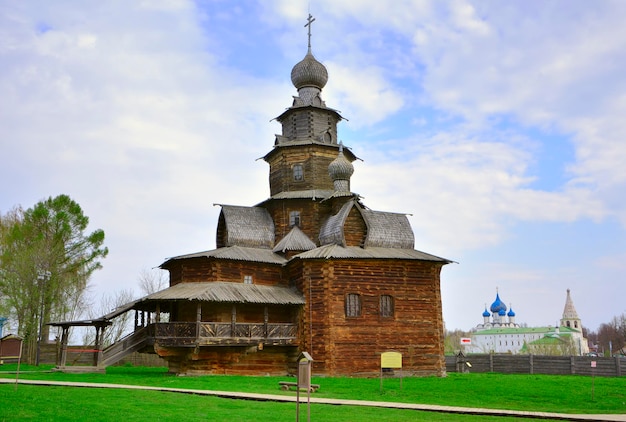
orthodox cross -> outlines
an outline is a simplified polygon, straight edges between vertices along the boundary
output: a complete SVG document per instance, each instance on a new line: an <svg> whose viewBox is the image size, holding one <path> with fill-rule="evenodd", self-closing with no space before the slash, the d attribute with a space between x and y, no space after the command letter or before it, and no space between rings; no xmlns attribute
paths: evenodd
<svg viewBox="0 0 626 422"><path fill-rule="evenodd" d="M311 25L314 20L315 22L315 17L314 19L310 13L309 14L307 20L307 24L303 25L306 27L308 27L308 49L310 53L311 51Z"/></svg>

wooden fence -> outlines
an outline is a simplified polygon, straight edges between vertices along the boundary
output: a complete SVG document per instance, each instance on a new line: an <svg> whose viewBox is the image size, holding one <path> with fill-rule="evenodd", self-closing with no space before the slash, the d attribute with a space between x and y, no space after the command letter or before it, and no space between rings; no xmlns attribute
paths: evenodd
<svg viewBox="0 0 626 422"><path fill-rule="evenodd" d="M114 366L122 366L128 364L135 366L162 367L168 366L166 361L155 354L140 353L134 352L116 362ZM71 346L68 348L67 365L93 365L93 357L92 346ZM40 357L40 364L57 364L59 358L60 348L56 343L41 344ZM4 359L4 363L8 363L17 362L17 359L9 360ZM24 354L21 362L26 362Z"/></svg>
<svg viewBox="0 0 626 422"><path fill-rule="evenodd" d="M528 355L485 354L446 356L446 372L494 372L510 374L526 374L575 375L617 377L626 375L626 357L557 356Z"/></svg>

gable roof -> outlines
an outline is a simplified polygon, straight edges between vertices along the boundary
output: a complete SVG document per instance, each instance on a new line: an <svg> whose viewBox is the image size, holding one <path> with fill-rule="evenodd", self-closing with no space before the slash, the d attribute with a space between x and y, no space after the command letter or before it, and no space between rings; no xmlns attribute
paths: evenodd
<svg viewBox="0 0 626 422"><path fill-rule="evenodd" d="M364 248L356 246L350 246L346 247L333 244L329 244L295 255L292 259L298 258L303 259L349 259L353 258L360 259L400 259L430 261L441 262L446 264L454 262L453 261L413 249L370 247Z"/></svg>
<svg viewBox="0 0 626 422"><path fill-rule="evenodd" d="M321 225L319 238L321 245L334 244L346 246L345 245L344 229L343 231L345 221L355 203L354 201L347 201L336 214L330 216Z"/></svg>
<svg viewBox="0 0 626 422"><path fill-rule="evenodd" d="M159 267L162 268L169 262L175 260L201 257L245 261L275 264L283 265L288 260L268 249L246 247L234 246L229 247L225 247L212 250L177 256L169 258Z"/></svg>
<svg viewBox="0 0 626 422"><path fill-rule="evenodd" d="M364 208L355 198L346 202L338 212L327 219L322 225L320 231L320 241L321 245L334 244L345 246L344 226L347 218L353 208L356 208L364 220L367 230L363 246L372 247L410 249L414 249L414 235L408 219L406 215L398 213L375 211Z"/></svg>
<svg viewBox="0 0 626 422"><path fill-rule="evenodd" d="M289 233L274 247L273 252L298 251L305 251L314 249L318 246L297 226L293 226Z"/></svg>
<svg viewBox="0 0 626 422"><path fill-rule="evenodd" d="M367 235L364 244L365 247L378 247L393 248L414 249L414 235L407 216L404 214L376 211L365 209L360 209L361 213L365 221L367 228Z"/></svg>
<svg viewBox="0 0 626 422"><path fill-rule="evenodd" d="M222 209L219 222L225 224L224 231L226 237L223 241L225 246L235 246L264 248L271 249L274 244L274 223L269 213L265 208L257 207L250 207L226 205L221 205Z"/></svg>
<svg viewBox="0 0 626 422"><path fill-rule="evenodd" d="M187 283L181 283L149 295L135 302L138 306L143 302L170 300L190 300L213 302L267 304L288 305L301 305L305 303L304 297L295 289L279 286L269 286L228 282L191 282Z"/></svg>

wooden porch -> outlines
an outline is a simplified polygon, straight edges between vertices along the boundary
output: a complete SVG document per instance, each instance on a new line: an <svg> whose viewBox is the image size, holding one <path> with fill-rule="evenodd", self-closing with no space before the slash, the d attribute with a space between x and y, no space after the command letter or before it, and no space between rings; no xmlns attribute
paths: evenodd
<svg viewBox="0 0 626 422"><path fill-rule="evenodd" d="M99 344L92 350L94 366L72 367L67 365L67 355L71 351L67 343L67 330L69 326L64 327L64 333L57 369L63 371L84 370L102 370L106 367L113 364L129 354L137 351L148 350L155 346L161 348L189 348L219 346L257 346L261 344L269 346L292 346L297 345L297 325L289 323L253 323L193 322L159 322L149 324L143 327L136 327L136 330L103 350L99 348Z"/></svg>
<svg viewBox="0 0 626 422"><path fill-rule="evenodd" d="M227 346L254 345L261 343L269 345L297 345L297 325L288 323L272 323L208 322L176 322L164 323L160 322L148 325L155 344L165 347Z"/></svg>

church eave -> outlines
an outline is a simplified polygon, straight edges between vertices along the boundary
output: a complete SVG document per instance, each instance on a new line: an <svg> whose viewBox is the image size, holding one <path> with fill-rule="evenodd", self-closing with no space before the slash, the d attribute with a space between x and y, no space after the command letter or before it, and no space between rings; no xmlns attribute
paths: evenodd
<svg viewBox="0 0 626 422"><path fill-rule="evenodd" d="M331 108L326 107L322 107L314 105L305 105L301 106L294 106L286 109L283 113L274 119L281 123L288 116L293 113L305 110L319 110L333 114L339 120L337 121L345 120L338 111Z"/></svg>
<svg viewBox="0 0 626 422"><path fill-rule="evenodd" d="M261 157L264 161L269 162L272 156L279 152L282 148L293 148L306 146L311 145L337 150L339 149L339 144L331 144L322 142L312 139L305 139L303 140L292 140L274 145L272 150L268 152L265 156ZM343 151L345 156L351 161L362 160L353 153L350 149L343 145Z"/></svg>

